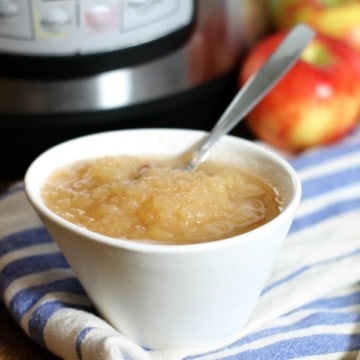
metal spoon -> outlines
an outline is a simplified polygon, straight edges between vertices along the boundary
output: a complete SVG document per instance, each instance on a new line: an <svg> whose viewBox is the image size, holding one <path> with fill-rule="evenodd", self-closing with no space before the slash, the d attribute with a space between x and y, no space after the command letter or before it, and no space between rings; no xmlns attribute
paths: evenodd
<svg viewBox="0 0 360 360"><path fill-rule="evenodd" d="M196 169L202 162L206 160L212 147L221 136L231 131L256 105L290 69L301 54L304 49L310 42L313 38L315 34L313 30L305 25L301 24L294 27L276 49L265 63L247 82L240 90L207 136L191 151L190 158L185 165L183 169L191 171Z"/></svg>

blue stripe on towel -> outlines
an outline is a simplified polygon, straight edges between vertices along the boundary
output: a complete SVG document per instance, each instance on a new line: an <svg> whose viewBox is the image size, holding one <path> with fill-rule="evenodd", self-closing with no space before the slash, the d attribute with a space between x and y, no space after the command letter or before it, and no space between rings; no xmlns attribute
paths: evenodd
<svg viewBox="0 0 360 360"><path fill-rule="evenodd" d="M74 294L82 295L86 295L84 290L79 282L76 278L71 277L69 278L61 279L39 286L26 288L20 291L13 296L9 305L10 312L12 313L16 321L20 321L21 319L32 306L45 295L49 293L60 292L64 292Z"/></svg>
<svg viewBox="0 0 360 360"><path fill-rule="evenodd" d="M308 315L298 321L288 325L274 327L255 332L243 337L237 341L226 347L223 349L231 349L258 341L262 339L269 338L269 342L271 342L271 337L280 334L284 334L284 339L288 333L291 337L291 332L310 328L316 326L321 326L325 325L330 327L333 326L345 324L357 324L360 320L360 313L342 313L316 312Z"/></svg>
<svg viewBox="0 0 360 360"><path fill-rule="evenodd" d="M321 355L358 350L360 346L360 335L358 334L351 335L345 334L315 334L310 336L298 337L277 342L260 348L244 351L231 356L226 357L227 360L260 360L279 359L283 360L299 358L307 356Z"/></svg>
<svg viewBox="0 0 360 360"><path fill-rule="evenodd" d="M327 334L314 334L290 338L276 341L272 343L269 339L270 344L256 347L250 350L235 350L230 356L229 354L221 355L222 352L243 345L243 341L237 342L230 347L225 348L204 354L184 357L183 360L187 360L200 359L209 355L218 355L215 359L238 360L260 360L279 359L283 360L299 358L307 356L330 354L338 352L346 352L360 349L360 334L355 334L351 335L347 334L325 333Z"/></svg>
<svg viewBox="0 0 360 360"><path fill-rule="evenodd" d="M70 304L55 300L47 302L38 307L31 316L29 320L29 332L31 337L38 343L43 346L46 346L44 338L44 330L47 322L51 316L59 310L72 308L73 309L84 310L89 312L93 311L88 306L82 305ZM73 315L76 316L76 314Z"/></svg>
<svg viewBox="0 0 360 360"><path fill-rule="evenodd" d="M319 313L313 313L292 324L270 328L258 331L245 336L228 346L204 354L186 357L187 360L201 358L208 355L218 355L217 360L226 357L227 360L232 359L290 359L298 357L325 354L340 351L351 351L359 348L360 342L360 335L354 335L354 341L350 346L351 338L348 334L339 334L329 331L329 334L311 334L311 330L304 336L297 336L296 331L307 329L317 326L322 326L326 325L328 329L334 326L346 324L358 324L360 320L360 313L343 313L321 312ZM240 350L242 346L256 342L266 339L269 345L257 346L255 344L254 350ZM299 346L291 356L289 352L282 353L282 347L288 346L292 348L296 347ZM316 348L307 348L308 341L318 341ZM235 355L222 356L222 352L229 353L232 348ZM283 339L272 341L271 338L283 334ZM329 349L327 342L331 340L333 343ZM236 348L239 348L237 352Z"/></svg>
<svg viewBox="0 0 360 360"><path fill-rule="evenodd" d="M0 297L2 297L5 290L10 283L15 280L24 276L56 268L69 268L69 266L62 254L59 252L54 253L44 254L31 256L19 259L12 262L5 266L0 273Z"/></svg>
<svg viewBox="0 0 360 360"><path fill-rule="evenodd" d="M47 243L54 243L51 237L47 231L44 227L37 227L35 228L28 229L11 234L0 239L0 259L4 255L13 251L18 250L30 246Z"/></svg>
<svg viewBox="0 0 360 360"><path fill-rule="evenodd" d="M262 295L275 288L288 282L293 280L307 271L311 270L314 268L319 267L326 266L334 262L340 261L346 258L360 255L360 248L356 248L346 253L342 254L311 264L305 265L284 277L273 283L264 288L261 294Z"/></svg>
<svg viewBox="0 0 360 360"><path fill-rule="evenodd" d="M325 193L328 193L337 189L357 183L359 183L360 179L360 166L354 166L356 167L347 168L343 170L317 177L307 180L303 181L302 186L302 199L305 200L311 198L316 197Z"/></svg>
<svg viewBox="0 0 360 360"><path fill-rule="evenodd" d="M323 150L315 152L306 153L301 156L290 161L293 167L298 171L315 166L328 161L332 161L337 158L353 153L360 153L359 142L353 143L344 143L342 142L337 145L333 145Z"/></svg>
<svg viewBox="0 0 360 360"><path fill-rule="evenodd" d="M75 346L77 357L78 360L82 360L82 352L81 348L82 344L89 332L91 332L92 329L93 331L93 327L86 327L84 328L83 328L76 339Z"/></svg>
<svg viewBox="0 0 360 360"><path fill-rule="evenodd" d="M285 333L283 334L293 331L309 328L315 326L319 326L323 325L334 326L343 324L356 323L360 322L360 313L330 312L316 312L318 313L313 313L296 322L292 324L280 327L276 327L271 329L264 330L267 334L267 336L276 334ZM258 339L259 337L255 332L254 336Z"/></svg>
<svg viewBox="0 0 360 360"><path fill-rule="evenodd" d="M348 307L360 304L360 291L340 296L325 298L318 299L291 311L284 315L285 316L291 314L300 310L313 309L339 309Z"/></svg>
<svg viewBox="0 0 360 360"><path fill-rule="evenodd" d="M330 204L318 210L303 216L299 216L295 218L291 226L289 233L290 234L303 230L317 224L321 222L352 211L356 210L360 210L360 197L356 197L351 199L338 201Z"/></svg>
<svg viewBox="0 0 360 360"><path fill-rule="evenodd" d="M301 308L306 309L317 308L319 307L331 309L339 308L343 308L351 306L360 304L360 291L341 296L331 298L321 299L310 303Z"/></svg>

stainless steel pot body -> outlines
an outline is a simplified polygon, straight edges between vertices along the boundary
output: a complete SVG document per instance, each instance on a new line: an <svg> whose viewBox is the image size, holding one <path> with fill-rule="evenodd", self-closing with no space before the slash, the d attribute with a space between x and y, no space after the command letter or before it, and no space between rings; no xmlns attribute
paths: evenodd
<svg viewBox="0 0 360 360"><path fill-rule="evenodd" d="M248 48L267 28L266 6L264 0L167 0L161 1L139 0L107 0L99 1L69 0L65 1L21 0L3 0L0 5L0 69L0 113L14 115L37 115L94 112L121 109L163 99L186 92L220 77L234 69ZM173 33L181 33L178 38L170 38ZM163 38L169 39L167 45L161 44ZM25 29L19 30L20 22ZM128 34L124 38L124 27Z"/></svg>
<svg viewBox="0 0 360 360"><path fill-rule="evenodd" d="M266 0L34 0L0 0L0 162L0 179L21 179L27 167L35 157L47 148L67 139L94 132L124 128L147 127L173 127L210 129L236 91L236 75L239 63L250 47L267 29ZM18 148L9 158L9 149Z"/></svg>

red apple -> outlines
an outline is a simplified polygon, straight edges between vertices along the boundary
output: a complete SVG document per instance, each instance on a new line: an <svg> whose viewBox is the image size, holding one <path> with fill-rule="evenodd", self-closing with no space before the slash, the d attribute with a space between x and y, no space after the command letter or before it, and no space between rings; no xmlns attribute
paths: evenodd
<svg viewBox="0 0 360 360"><path fill-rule="evenodd" d="M360 58L353 49L338 40L322 35L317 35L307 48L293 67L247 117L247 123L255 136L277 147L290 151L299 151L312 146L329 143L341 137L353 129L360 113ZM250 52L244 61L239 74L239 86L243 85L246 80L263 64L286 34L283 32L277 32L262 39Z"/></svg>
<svg viewBox="0 0 360 360"><path fill-rule="evenodd" d="M288 29L300 22L308 24L315 30L320 33L337 38L351 46L360 54L360 0L270 0L270 14L276 29Z"/></svg>

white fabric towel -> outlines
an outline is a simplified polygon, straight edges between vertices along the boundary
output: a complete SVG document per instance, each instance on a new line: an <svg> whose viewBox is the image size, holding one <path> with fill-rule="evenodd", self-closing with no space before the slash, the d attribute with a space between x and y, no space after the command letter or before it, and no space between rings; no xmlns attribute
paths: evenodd
<svg viewBox="0 0 360 360"><path fill-rule="evenodd" d="M360 344L360 131L356 131L336 144L306 152L291 160L302 181L303 197L295 220L271 275L259 299L251 319L232 341L203 348L172 349L160 351L142 348L114 329L97 315L89 299L63 257L25 198L22 183L16 184L0 196L0 297L15 320L29 337L63 359L95 360L140 359L187 359L295 359L356 359Z"/></svg>

